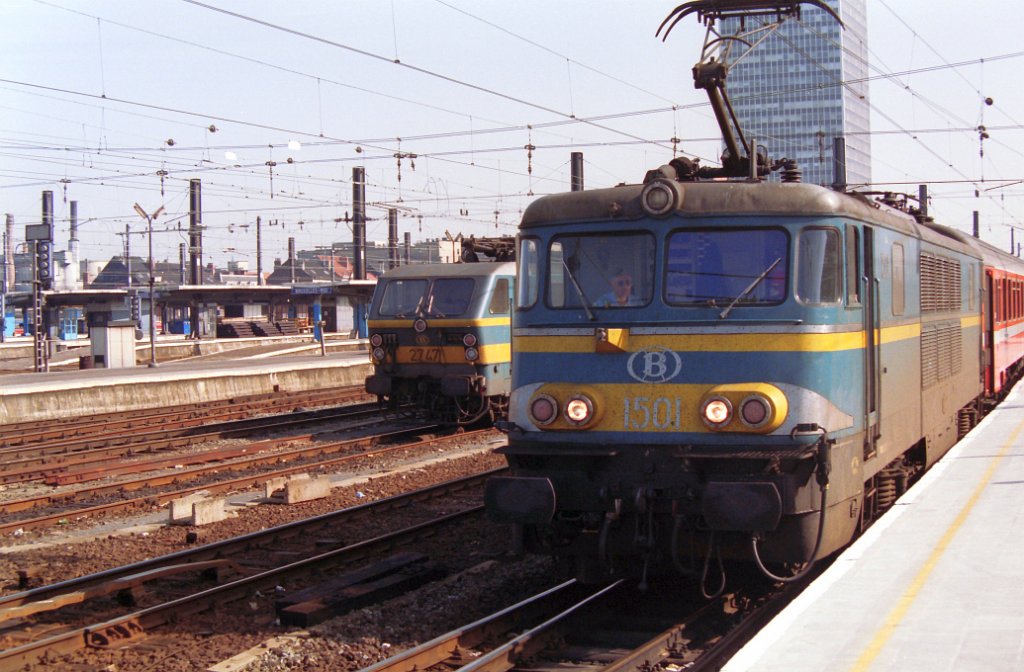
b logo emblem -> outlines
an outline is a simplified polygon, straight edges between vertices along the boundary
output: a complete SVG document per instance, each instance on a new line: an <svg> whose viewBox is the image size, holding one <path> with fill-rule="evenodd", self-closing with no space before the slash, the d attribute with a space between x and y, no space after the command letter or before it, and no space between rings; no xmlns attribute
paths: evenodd
<svg viewBox="0 0 1024 672"><path fill-rule="evenodd" d="M630 356L627 365L627 371L634 380L645 383L664 383L674 378L681 372L682 364L681 359L677 353L664 347L657 347L637 351Z"/></svg>

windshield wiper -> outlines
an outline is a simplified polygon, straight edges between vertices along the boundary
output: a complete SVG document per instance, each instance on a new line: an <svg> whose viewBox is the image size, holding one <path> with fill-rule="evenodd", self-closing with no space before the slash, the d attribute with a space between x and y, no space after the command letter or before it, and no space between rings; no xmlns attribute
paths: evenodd
<svg viewBox="0 0 1024 672"><path fill-rule="evenodd" d="M412 316L417 317L422 317L421 308L423 304L425 297L421 296L417 303L415 307L412 308ZM403 312L395 315L395 317L400 318L406 318L410 316L407 312L403 311Z"/></svg>
<svg viewBox="0 0 1024 672"><path fill-rule="evenodd" d="M752 281L740 294L733 299L730 303L720 314L720 319L725 319L738 302L756 288L759 283L763 281L766 276L781 262L782 258L780 257L773 262Z"/></svg>
<svg viewBox="0 0 1024 672"><path fill-rule="evenodd" d="M569 267L564 258L562 260L562 264L572 283L582 301L582 306L587 316L590 321L595 321L596 317L589 306L589 301L582 288L572 271Z"/></svg>

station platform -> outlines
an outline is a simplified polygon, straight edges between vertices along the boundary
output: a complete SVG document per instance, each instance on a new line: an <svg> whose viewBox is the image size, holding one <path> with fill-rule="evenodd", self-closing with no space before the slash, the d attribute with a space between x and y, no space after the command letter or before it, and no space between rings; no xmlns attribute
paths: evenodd
<svg viewBox="0 0 1024 672"><path fill-rule="evenodd" d="M0 376L0 424L147 408L208 401L283 391L299 391L361 385L372 370L365 349L333 350L321 355L318 345L314 354L305 346L285 352L287 344L263 347L259 352L250 352L246 358L221 359L198 357L160 363L152 369L145 364L129 368L53 371L37 373L12 373Z"/></svg>
<svg viewBox="0 0 1024 672"><path fill-rule="evenodd" d="M320 351L320 345L308 335L270 337L190 339L182 335L158 335L155 345L157 362L185 359L242 358L288 354L305 351L312 355ZM8 337L0 346L0 374L33 371L34 342L31 336ZM48 363L50 370L81 369L82 359L91 355L91 342L86 336L73 340L58 340L50 341L51 352ZM346 335L337 333L327 333L325 345L328 351L367 350L367 339L350 338ZM148 361L150 354L148 338L136 342L136 360L143 364Z"/></svg>
<svg viewBox="0 0 1024 672"><path fill-rule="evenodd" d="M1003 402L962 440L808 588L721 669L725 672L873 671L984 672L1024 670L1024 411L1024 384L1017 385Z"/></svg>

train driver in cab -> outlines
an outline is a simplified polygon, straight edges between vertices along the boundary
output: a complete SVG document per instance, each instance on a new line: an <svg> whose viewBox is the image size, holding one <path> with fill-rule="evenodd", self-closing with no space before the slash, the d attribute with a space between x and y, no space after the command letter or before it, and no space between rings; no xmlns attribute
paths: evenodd
<svg viewBox="0 0 1024 672"><path fill-rule="evenodd" d="M609 282L611 290L600 297L596 304L599 307L629 307L642 305L641 300L633 294L633 284L631 275L623 269L618 269L611 278Z"/></svg>

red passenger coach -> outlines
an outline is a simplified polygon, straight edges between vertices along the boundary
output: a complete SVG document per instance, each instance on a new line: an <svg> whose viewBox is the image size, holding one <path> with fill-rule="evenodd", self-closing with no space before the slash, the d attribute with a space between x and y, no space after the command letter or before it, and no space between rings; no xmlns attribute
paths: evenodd
<svg viewBox="0 0 1024 672"><path fill-rule="evenodd" d="M986 250L984 272L986 299L983 305L984 335L983 350L986 391L992 395L1002 395L1009 380L1015 380L1024 359L1024 261L1001 254L997 256Z"/></svg>

